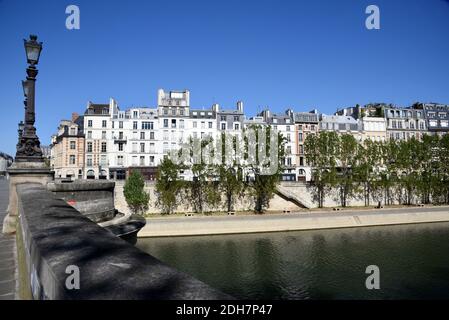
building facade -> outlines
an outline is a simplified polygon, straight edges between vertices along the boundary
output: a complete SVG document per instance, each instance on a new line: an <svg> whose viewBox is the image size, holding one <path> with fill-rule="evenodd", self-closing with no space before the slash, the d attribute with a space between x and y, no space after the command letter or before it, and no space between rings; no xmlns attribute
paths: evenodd
<svg viewBox="0 0 449 320"><path fill-rule="evenodd" d="M311 174L311 167L307 163L305 145L306 138L310 135L317 134L319 130L319 114L317 110L314 110L310 112L297 112L293 113L293 117L295 125L295 135L296 155L297 175L297 179L301 181L310 181L312 177Z"/></svg>
<svg viewBox="0 0 449 320"><path fill-rule="evenodd" d="M50 165L55 174L55 179L66 179L71 180L82 179L84 175L85 147L85 139L83 129L84 121L83 117L73 112L71 120L62 120L59 125L57 133L52 136L52 142L50 146Z"/></svg>
<svg viewBox="0 0 449 320"><path fill-rule="evenodd" d="M419 140L428 132L427 127L427 123L425 113L423 109L407 107L409 108L389 107L385 107L384 111L386 122L386 134L388 139L397 140L408 140L413 137Z"/></svg>
<svg viewBox="0 0 449 320"><path fill-rule="evenodd" d="M436 103L426 103L421 105L425 114L427 122L427 127L430 134L437 135L441 136L449 132L449 105L440 104Z"/></svg>

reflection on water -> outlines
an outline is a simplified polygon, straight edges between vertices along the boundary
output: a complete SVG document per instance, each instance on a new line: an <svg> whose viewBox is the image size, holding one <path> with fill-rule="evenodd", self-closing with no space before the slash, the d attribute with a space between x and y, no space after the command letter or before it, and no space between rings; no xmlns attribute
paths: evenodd
<svg viewBox="0 0 449 320"><path fill-rule="evenodd" d="M139 239L137 246L168 264L181 270L235 297L243 299L396 299L449 298L449 223L325 230L257 234ZM366 276L365 270L368 265L377 265L380 269L380 290L366 290L365 285Z"/></svg>

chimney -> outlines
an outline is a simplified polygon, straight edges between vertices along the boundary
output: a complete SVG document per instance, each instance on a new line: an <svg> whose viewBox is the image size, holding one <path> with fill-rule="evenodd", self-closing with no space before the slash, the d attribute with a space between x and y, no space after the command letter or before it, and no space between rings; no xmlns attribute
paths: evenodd
<svg viewBox="0 0 449 320"><path fill-rule="evenodd" d="M71 117L71 121L74 122L79 118L79 114L75 112L73 112Z"/></svg>
<svg viewBox="0 0 449 320"><path fill-rule="evenodd" d="M237 109L238 111L243 113L243 102L241 101L237 101Z"/></svg>
<svg viewBox="0 0 449 320"><path fill-rule="evenodd" d="M219 104L215 103L212 105L212 111L219 112Z"/></svg>

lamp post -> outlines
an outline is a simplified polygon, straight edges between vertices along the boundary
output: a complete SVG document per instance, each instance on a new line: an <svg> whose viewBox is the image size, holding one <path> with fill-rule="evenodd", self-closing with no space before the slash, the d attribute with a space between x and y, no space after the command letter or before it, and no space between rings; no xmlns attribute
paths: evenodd
<svg viewBox="0 0 449 320"><path fill-rule="evenodd" d="M38 72L36 66L38 63L42 47L42 43L37 41L37 36L31 34L29 40L24 39L24 43L28 66L26 70L27 74L27 80L22 82L25 99L24 103L25 105L25 118L23 131L21 137L20 135L15 159L19 162L42 162L44 161L39 139L36 134L36 128L34 127L35 119L35 83Z"/></svg>

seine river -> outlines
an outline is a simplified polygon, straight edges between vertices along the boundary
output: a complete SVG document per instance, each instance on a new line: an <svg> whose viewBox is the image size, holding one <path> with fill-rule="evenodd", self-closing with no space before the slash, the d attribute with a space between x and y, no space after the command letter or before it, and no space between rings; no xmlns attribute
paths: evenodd
<svg viewBox="0 0 449 320"><path fill-rule="evenodd" d="M191 275L220 290L240 299L414 299L449 298L449 223L426 224L343 229L236 235L159 238L140 239L137 246L168 264ZM380 290L367 290L364 282L368 276L365 272L367 265L377 265L380 270Z"/></svg>

